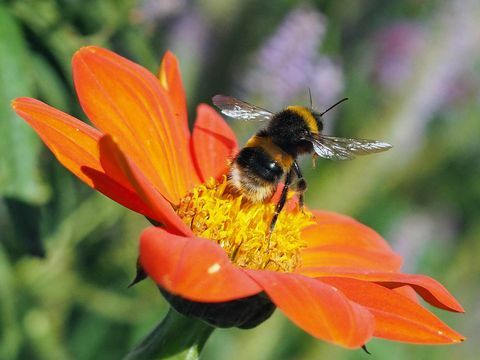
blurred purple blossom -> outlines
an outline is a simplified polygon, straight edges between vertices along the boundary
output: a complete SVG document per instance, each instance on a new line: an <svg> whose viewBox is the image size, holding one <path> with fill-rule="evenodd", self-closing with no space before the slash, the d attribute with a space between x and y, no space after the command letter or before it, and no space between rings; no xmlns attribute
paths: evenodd
<svg viewBox="0 0 480 360"><path fill-rule="evenodd" d="M210 27L199 11L194 8L189 8L184 10L177 19L173 23L168 30L167 47L173 51L182 61L190 61L190 59L201 60L205 56L208 51L208 41L210 34Z"/></svg>
<svg viewBox="0 0 480 360"><path fill-rule="evenodd" d="M381 86L390 91L396 91L402 89L414 69L415 61L417 55L425 44L425 31L419 24L407 22L401 22L379 30L374 40L375 44L375 53L373 74L375 79Z"/></svg>
<svg viewBox="0 0 480 360"><path fill-rule="evenodd" d="M393 225L390 233L386 236L391 242L393 247L405 260L402 269L407 272L417 272L422 260L433 244L447 250L451 246L454 239L458 237L458 218L453 210L448 208L438 208L434 209L430 208L425 210L413 211L403 217L399 218L396 224Z"/></svg>
<svg viewBox="0 0 480 360"><path fill-rule="evenodd" d="M478 72L473 68L458 75L452 81L449 85L445 94L445 101L443 104L446 106L450 106L472 98L480 99L480 77Z"/></svg>
<svg viewBox="0 0 480 360"><path fill-rule="evenodd" d="M252 99L273 110L277 110L291 103L296 102L308 105L308 88L311 89L314 107L320 110L336 100L343 88L343 73L339 66L327 57L319 55L318 51L322 43L326 29L326 21L323 15L311 8L301 7L291 11L277 29L253 58L249 70L245 73L240 81L241 87L245 93L245 98Z"/></svg>
<svg viewBox="0 0 480 360"><path fill-rule="evenodd" d="M389 91L395 92L404 88L414 72L416 63L419 59L418 58L426 44L427 38L427 34L425 28L420 24L409 22L401 22L380 30L375 37L375 53L373 73L374 79L380 86ZM467 71L472 69L465 69L465 71L454 74L449 81L442 84L441 95L437 102L437 106L450 106L466 97L472 96L478 83L478 76L476 71Z"/></svg>
<svg viewBox="0 0 480 360"><path fill-rule="evenodd" d="M196 6L191 6L186 8L171 21L166 31L166 38L162 46L170 50L176 55L180 62L183 83L187 94L187 99L191 95L190 91L195 87L195 84L198 80L199 73L204 65L211 47L211 41L210 43L212 28L210 22L206 20L204 15Z"/></svg>

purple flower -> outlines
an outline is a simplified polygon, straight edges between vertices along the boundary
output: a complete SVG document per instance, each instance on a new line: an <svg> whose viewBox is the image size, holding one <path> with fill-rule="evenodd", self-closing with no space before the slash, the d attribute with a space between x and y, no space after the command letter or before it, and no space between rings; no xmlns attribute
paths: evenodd
<svg viewBox="0 0 480 360"><path fill-rule="evenodd" d="M275 111L291 103L297 102L308 105L308 88L311 89L314 105L320 110L338 99L339 94L343 88L343 74L339 66L330 59L318 54L326 29L326 21L323 15L311 8L301 7L290 12L274 33L254 56L250 68L243 76L240 83L246 98L254 98L263 105Z"/></svg>
<svg viewBox="0 0 480 360"><path fill-rule="evenodd" d="M411 74L414 69L416 55L425 43L425 31L419 24L403 22L401 22L380 30L375 37L376 52L375 52L373 76L375 81L382 87L390 91L396 91L404 87Z"/></svg>

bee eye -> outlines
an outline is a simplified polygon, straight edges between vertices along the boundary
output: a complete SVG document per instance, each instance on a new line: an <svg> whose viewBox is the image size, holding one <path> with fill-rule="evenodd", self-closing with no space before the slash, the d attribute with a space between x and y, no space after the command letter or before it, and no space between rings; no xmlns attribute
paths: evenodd
<svg viewBox="0 0 480 360"><path fill-rule="evenodd" d="M323 129L323 123L322 121L318 121L317 124L319 132L320 131L324 130Z"/></svg>
<svg viewBox="0 0 480 360"><path fill-rule="evenodd" d="M323 130L323 124L321 118L321 114L315 113L314 115L315 121L316 119L318 129L319 131Z"/></svg>
<svg viewBox="0 0 480 360"><path fill-rule="evenodd" d="M274 162L270 162L268 165L270 169L274 169L276 167L276 163Z"/></svg>

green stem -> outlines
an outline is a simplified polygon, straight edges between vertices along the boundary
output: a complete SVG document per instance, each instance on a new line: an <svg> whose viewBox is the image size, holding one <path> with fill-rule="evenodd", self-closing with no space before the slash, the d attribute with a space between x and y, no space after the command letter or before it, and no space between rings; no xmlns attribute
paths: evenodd
<svg viewBox="0 0 480 360"><path fill-rule="evenodd" d="M206 341L213 331L213 327L197 319L185 317L171 308L168 313L160 324L130 352L126 356L123 360L148 360L159 359L192 360L199 359L201 352Z"/></svg>

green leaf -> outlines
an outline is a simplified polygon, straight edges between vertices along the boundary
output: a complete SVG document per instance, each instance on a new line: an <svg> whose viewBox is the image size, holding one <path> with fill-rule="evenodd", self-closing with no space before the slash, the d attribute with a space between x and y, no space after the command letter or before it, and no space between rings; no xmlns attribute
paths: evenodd
<svg viewBox="0 0 480 360"><path fill-rule="evenodd" d="M11 109L10 102L15 98L21 96L27 96L32 94L32 76L28 61L28 51L18 24L5 7L0 4L0 132L1 136L0 145L0 195L17 198L29 203L42 204L49 198L49 189L40 178L38 166L38 156L41 149L40 140L30 127L20 119Z"/></svg>
<svg viewBox="0 0 480 360"><path fill-rule="evenodd" d="M69 104L69 93L68 84L65 84L58 73L48 61L42 56L34 54L31 58L31 65L32 65L35 88L38 93L38 97L50 105L59 109L67 109Z"/></svg>
<svg viewBox="0 0 480 360"><path fill-rule="evenodd" d="M177 312L171 308L162 322L130 352L126 356L123 360L158 360L162 359L167 360L198 360L205 343L215 328L198 319L186 317Z"/></svg>

